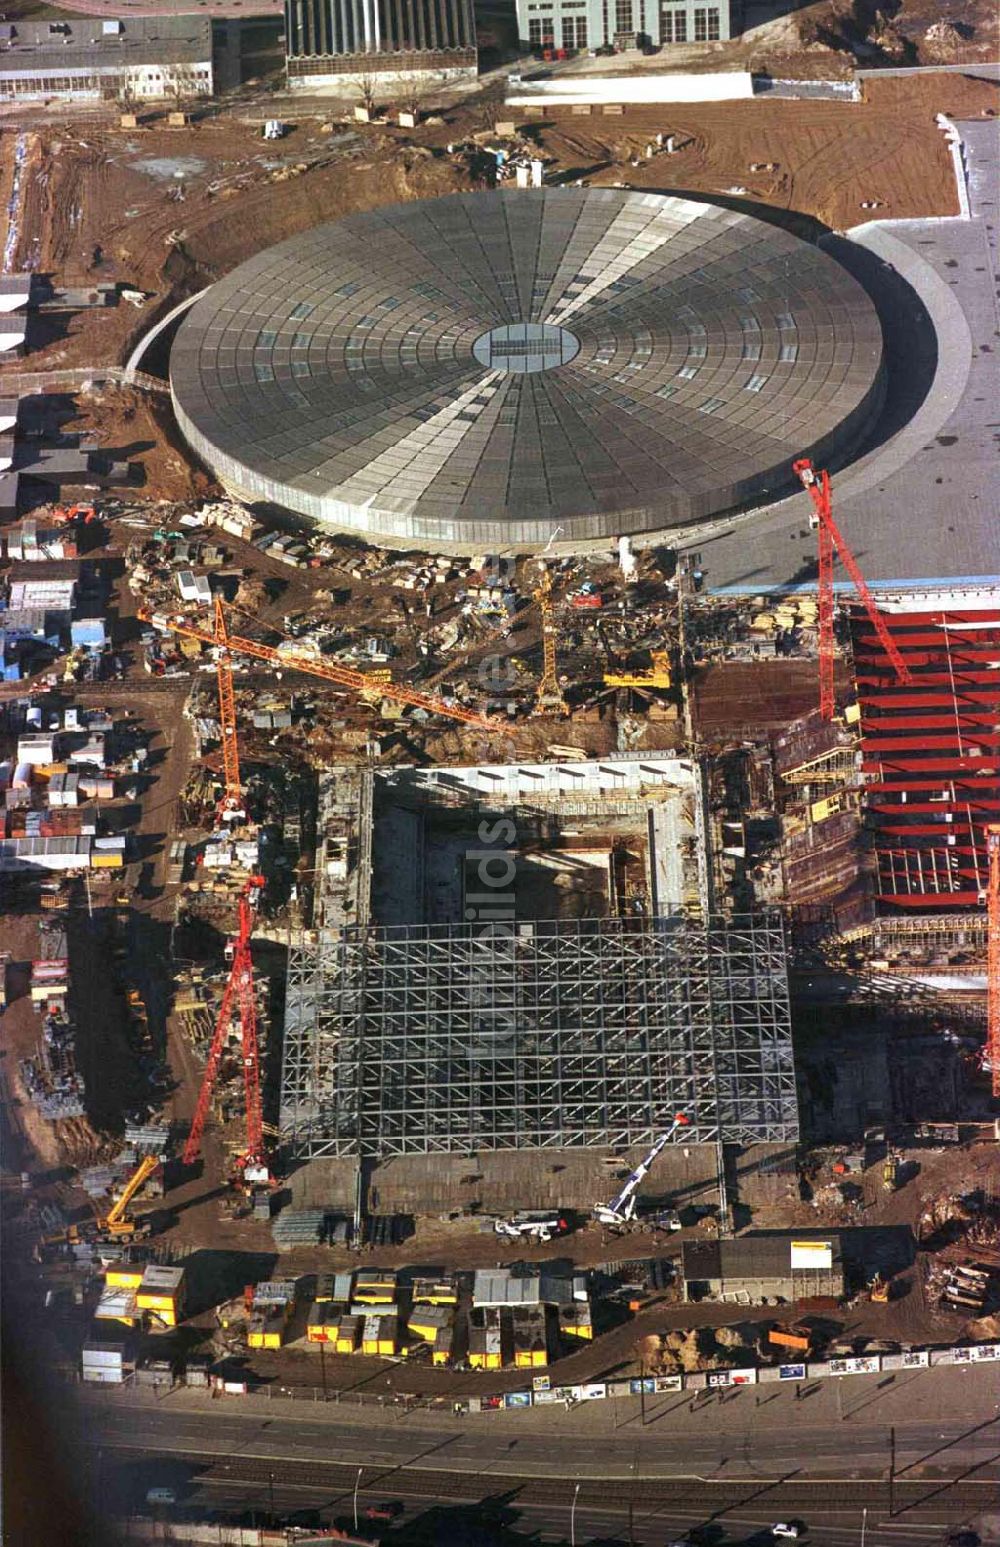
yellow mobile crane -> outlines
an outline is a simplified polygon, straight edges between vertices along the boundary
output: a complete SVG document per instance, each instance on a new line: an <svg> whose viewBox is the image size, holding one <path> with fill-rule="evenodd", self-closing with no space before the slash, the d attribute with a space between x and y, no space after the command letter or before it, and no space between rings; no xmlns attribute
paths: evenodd
<svg viewBox="0 0 1000 1547"><path fill-rule="evenodd" d="M97 1217L92 1227L72 1225L67 1233L69 1241L74 1244L96 1233L98 1238L109 1237L116 1240L133 1238L137 1233L136 1223L127 1213L131 1201L160 1164L159 1156L147 1155L141 1161L127 1181L121 1193L105 1215Z"/></svg>

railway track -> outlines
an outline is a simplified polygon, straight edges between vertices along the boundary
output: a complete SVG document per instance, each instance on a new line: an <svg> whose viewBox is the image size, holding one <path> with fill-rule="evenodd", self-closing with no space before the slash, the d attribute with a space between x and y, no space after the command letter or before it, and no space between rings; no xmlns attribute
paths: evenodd
<svg viewBox="0 0 1000 1547"><path fill-rule="evenodd" d="M616 1512L635 1506L736 1510L756 1503L780 1488L781 1508L788 1512L855 1510L864 1508L903 1520L931 1507L971 1513L991 1507L996 1495L996 1481L963 1478L899 1479L890 1487L888 1479L803 1480L792 1476L718 1480L696 1478L608 1480L585 1478L580 1480L579 1507ZM363 1490L397 1491L413 1499L437 1503L480 1502L498 1494L515 1495L522 1505L570 1505L578 1482L574 1478L452 1472L400 1465L377 1464L363 1468ZM133 1444L89 1432L84 1442L138 1461L162 1460L166 1451L171 1461L197 1469L200 1482L267 1484L276 1471L274 1459ZM284 1486L319 1487L352 1492L359 1473L356 1464L281 1457L281 1481Z"/></svg>

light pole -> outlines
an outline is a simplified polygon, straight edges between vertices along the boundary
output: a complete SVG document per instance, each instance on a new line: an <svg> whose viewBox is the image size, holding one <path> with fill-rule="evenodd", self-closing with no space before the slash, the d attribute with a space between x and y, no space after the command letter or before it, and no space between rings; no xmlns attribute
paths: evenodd
<svg viewBox="0 0 1000 1547"><path fill-rule="evenodd" d="M865 1547L866 1534L867 1516L868 1511L866 1506L862 1511L861 1536L860 1543L860 1547Z"/></svg>
<svg viewBox="0 0 1000 1547"><path fill-rule="evenodd" d="M353 1510L354 1530L358 1531L358 1495L360 1483L364 1468L359 1466L353 1493Z"/></svg>
<svg viewBox="0 0 1000 1547"><path fill-rule="evenodd" d="M571 1507L570 1536L571 1547L576 1547L575 1524L575 1520L577 1501L581 1485L578 1481L575 1486Z"/></svg>

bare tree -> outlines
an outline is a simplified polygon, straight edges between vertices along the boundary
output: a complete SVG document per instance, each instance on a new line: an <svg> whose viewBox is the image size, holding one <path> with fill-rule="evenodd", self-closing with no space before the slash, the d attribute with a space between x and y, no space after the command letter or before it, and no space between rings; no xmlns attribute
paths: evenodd
<svg viewBox="0 0 1000 1547"><path fill-rule="evenodd" d="M376 107L375 89L377 82L377 76L371 72L366 72L359 75L355 83L361 97L362 105L371 117L375 114Z"/></svg>
<svg viewBox="0 0 1000 1547"><path fill-rule="evenodd" d="M491 85L481 95L477 103L477 112L483 129L495 133L497 124L506 117L505 98L505 86L502 81Z"/></svg>

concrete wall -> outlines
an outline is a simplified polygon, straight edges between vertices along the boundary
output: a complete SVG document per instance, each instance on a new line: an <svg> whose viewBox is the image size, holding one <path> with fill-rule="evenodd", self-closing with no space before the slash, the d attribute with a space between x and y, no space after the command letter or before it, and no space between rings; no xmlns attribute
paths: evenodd
<svg viewBox="0 0 1000 1547"><path fill-rule="evenodd" d="M749 72L736 71L693 75L662 73L647 75L569 75L551 80L531 82L510 89L507 100L510 107L538 106L549 107L577 105L630 104L739 100L752 98L753 94L752 78Z"/></svg>

